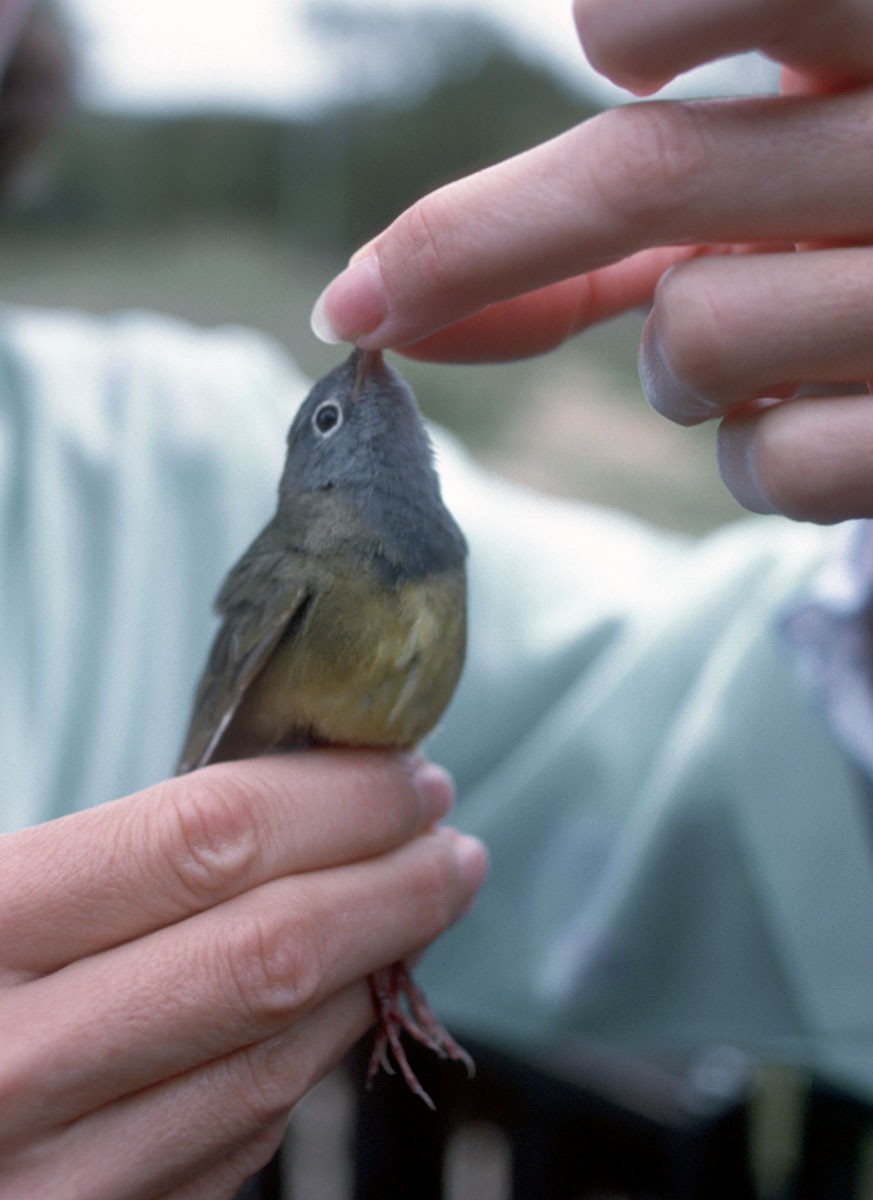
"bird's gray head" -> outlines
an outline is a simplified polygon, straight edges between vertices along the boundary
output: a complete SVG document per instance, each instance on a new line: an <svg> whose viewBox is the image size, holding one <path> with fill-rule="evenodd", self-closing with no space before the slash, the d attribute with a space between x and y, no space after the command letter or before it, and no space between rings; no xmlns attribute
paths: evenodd
<svg viewBox="0 0 873 1200"><path fill-rule="evenodd" d="M386 542L401 544L404 556L418 558L429 552L462 563L466 550L464 539L441 500L439 481L433 462L432 447L411 390L394 370L385 364L380 353L354 350L347 359L317 382L301 406L289 430L287 458L279 489L280 501L292 501L295 495L334 489L341 491Z"/></svg>
<svg viewBox="0 0 873 1200"><path fill-rule="evenodd" d="M396 372L384 363L379 353L355 351L340 365L316 382L297 414L288 433L288 453L282 485L298 492L330 488L350 489L380 486L385 473L412 473L418 486L428 486L435 477L432 465L432 450L412 393Z"/></svg>

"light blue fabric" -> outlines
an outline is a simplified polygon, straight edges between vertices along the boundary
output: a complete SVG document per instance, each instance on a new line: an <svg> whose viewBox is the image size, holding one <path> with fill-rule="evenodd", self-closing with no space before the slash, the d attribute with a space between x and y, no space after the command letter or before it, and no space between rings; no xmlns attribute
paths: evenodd
<svg viewBox="0 0 873 1200"><path fill-rule="evenodd" d="M272 509L287 424L307 386L291 365L261 339L239 330L200 334L159 318L131 315L105 323L69 314L7 312L0 314L0 624L5 642L0 669L0 758L4 771L3 827L12 829L123 794L172 773L189 712L192 686L211 634L210 604L222 575Z"/></svg>
<svg viewBox="0 0 873 1200"><path fill-rule="evenodd" d="M666 545L609 517L558 512L542 501L540 517L515 522L513 508L530 503L506 494L494 505L463 509L474 550L506 537L515 561L477 579L472 629L488 628L484 639L474 636L469 675L430 750L436 759L457 764L465 825L485 839L495 858L491 882L465 922L430 951L418 975L448 1024L508 1043L603 1039L648 1050L673 1051L726 1042L759 1054L817 1067L845 1084L870 1090L873 1079L873 923L873 874L867 805L855 771L799 681L779 624L820 562L831 534L774 520L749 521L691 546ZM535 572L526 601L538 609L537 652L512 664L509 653L490 670L484 643L514 645L519 614L500 622L505 582ZM457 758L472 729L480 745L502 744L501 754L481 770ZM576 598L576 626L567 620L568 596Z"/></svg>
<svg viewBox="0 0 873 1200"><path fill-rule="evenodd" d="M873 1089L873 861L867 805L856 772L803 685L780 625L808 591L838 534L773 519L748 520L694 544L662 536L616 517L525 495L481 477L458 481L447 471L448 490L470 538L474 566L471 655L456 701L429 747L434 758L454 766L462 792L464 823L492 848L493 870L489 885L465 921L429 952L419 974L437 1011L449 1024L512 1045L599 1038L662 1052L728 1042L756 1053L811 1065L855 1088Z"/></svg>
<svg viewBox="0 0 873 1200"><path fill-rule="evenodd" d="M857 772L804 684L781 626L804 603L839 535L774 519L749 520L698 542L651 530L622 516L546 499L509 486L479 471L449 439L437 439L445 493L471 544L471 629L469 661L457 695L428 749L459 781L458 821L484 837L492 853L492 875L474 910L428 954L419 972L437 1011L452 1026L519 1048L565 1038L673 1050L720 1042L809 1065L856 1089L873 1095L873 877L866 801ZM211 631L210 601L224 572L272 510L287 425L306 385L282 354L253 334L230 330L202 333L139 314L104 322L72 315L10 311L0 317L0 624L5 642L0 668L0 754L5 782L2 822L8 830L128 792L171 773Z"/></svg>

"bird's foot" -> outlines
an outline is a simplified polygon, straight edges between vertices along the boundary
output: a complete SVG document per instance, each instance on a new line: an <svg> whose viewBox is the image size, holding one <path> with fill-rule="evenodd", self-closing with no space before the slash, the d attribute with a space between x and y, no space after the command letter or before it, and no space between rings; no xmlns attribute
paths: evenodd
<svg viewBox="0 0 873 1200"><path fill-rule="evenodd" d="M422 1099L431 1109L435 1108L434 1102L418 1080L408 1061L401 1039L403 1031L439 1056L461 1062L471 1078L475 1070L472 1058L455 1040L433 1014L423 993L415 983L405 963L399 962L370 976L368 980L377 1021L376 1041L371 1055L366 1084L369 1089L380 1068L393 1075L395 1063L411 1091Z"/></svg>

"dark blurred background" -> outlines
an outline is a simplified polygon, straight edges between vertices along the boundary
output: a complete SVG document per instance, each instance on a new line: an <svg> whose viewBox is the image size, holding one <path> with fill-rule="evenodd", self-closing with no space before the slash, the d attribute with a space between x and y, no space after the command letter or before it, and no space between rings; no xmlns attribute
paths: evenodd
<svg viewBox="0 0 873 1200"><path fill-rule="evenodd" d="M163 57L183 76L188 54L192 76L203 69L192 28L230 19L220 4L179 0L173 18L154 5L158 36L142 42L129 71L140 83L126 94L120 61L115 81L100 80L100 0L67 0L52 7L77 63L80 95L73 112L14 190L0 220L0 301L109 311L133 307L170 312L200 324L242 323L264 330L285 344L307 373L319 374L337 361L338 351L319 344L309 332L308 315L315 296L352 251L419 195L447 180L528 147L592 115L604 101L575 48L566 0L543 0L543 21L567 9L566 62L480 4L401 7L377 0L285 0L285 33L295 41L288 69L298 75L299 94L265 100L227 84L183 93L159 82ZM528 363L478 367L402 366L427 414L459 433L482 459L515 478L545 489L624 507L676 528L700 531L739 514L717 478L710 431L677 431L650 412L640 397L635 350L644 315L633 314L586 333L558 351ZM251 53L248 37L268 12L263 2L241 16L240 47ZM144 4L123 6L135 29Z"/></svg>

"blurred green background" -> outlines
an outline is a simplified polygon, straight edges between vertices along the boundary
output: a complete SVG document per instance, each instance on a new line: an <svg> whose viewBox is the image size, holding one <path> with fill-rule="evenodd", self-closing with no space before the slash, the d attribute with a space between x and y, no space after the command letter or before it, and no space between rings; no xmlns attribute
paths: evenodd
<svg viewBox="0 0 873 1200"><path fill-rule="evenodd" d="M340 5L325 9L319 18L328 31L333 22L351 72L366 66L355 61L356 26L366 21L364 44L379 44L379 72L406 82L286 119L221 111L168 114L81 110L58 132L0 220L0 301L107 311L133 307L160 310L203 324L242 323L264 330L286 345L305 370L315 376L337 362L339 351L320 345L309 332L308 315L315 296L352 250L422 193L451 178L528 147L594 113L594 103L483 20L420 9L406 14ZM640 396L635 353L644 315L632 314L588 332L550 355L520 364L465 367L403 364L425 413L459 433L482 459L515 479L548 490L622 507L672 527L698 532L740 514L717 477L711 430L676 430L650 411ZM409 61L419 66L411 85Z"/></svg>

